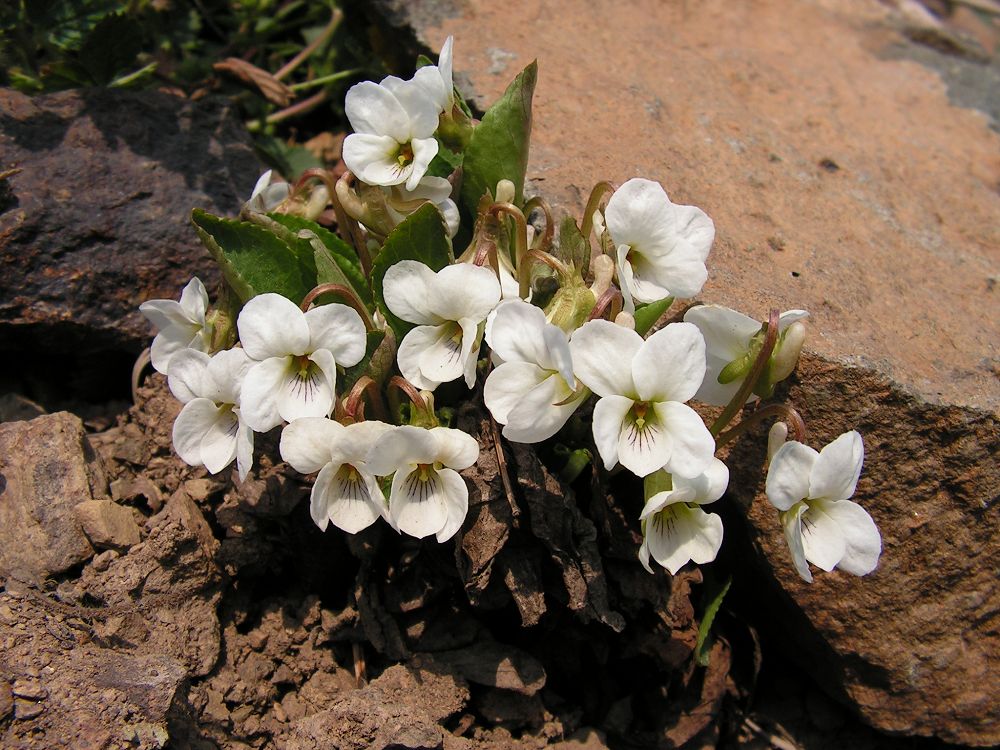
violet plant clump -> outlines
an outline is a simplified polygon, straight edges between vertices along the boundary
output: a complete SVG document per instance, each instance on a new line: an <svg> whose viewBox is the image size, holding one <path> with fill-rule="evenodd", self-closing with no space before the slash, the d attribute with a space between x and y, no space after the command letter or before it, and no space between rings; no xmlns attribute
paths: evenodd
<svg viewBox="0 0 1000 750"><path fill-rule="evenodd" d="M802 418L789 405L766 402L794 369L804 342L806 311L771 312L764 323L718 305L696 305L658 328L676 298L693 299L704 287L716 226L701 208L673 204L661 184L644 178L596 185L580 218L556 219L542 197L523 195L537 66L530 64L478 122L452 84L453 39L446 40L437 64L420 67L412 78L358 83L347 93L345 109L354 131L343 143L347 172L337 179L327 171L311 169L289 184L265 172L235 220L194 210L194 227L222 272L224 285L213 308L202 283L194 278L179 299L146 301L140 309L158 329L151 360L184 405L173 431L176 451L184 461L216 473L236 461L241 482L252 471L254 435L281 427L280 457L302 474L315 474L309 508L316 525L355 534L382 520L398 533L445 542L460 532L469 509L469 489L461 473L480 460L477 438L443 423L434 395L462 393L481 401L503 439L521 443L569 442L572 455L599 455L598 472L628 471L643 480L644 493L628 508L643 535L637 558L651 573L653 562L675 575L684 565L714 561L724 540L722 517L704 507L723 500L732 476L717 451L764 420L773 420L766 491L789 546L795 571L811 582L810 565L864 576L877 566L882 540L869 514L852 500L864 456L860 434L849 431L819 452L807 446ZM566 433L574 414L592 414L590 441ZM696 402L723 409L709 424L690 404ZM337 219L336 233L314 220L330 207Z"/></svg>

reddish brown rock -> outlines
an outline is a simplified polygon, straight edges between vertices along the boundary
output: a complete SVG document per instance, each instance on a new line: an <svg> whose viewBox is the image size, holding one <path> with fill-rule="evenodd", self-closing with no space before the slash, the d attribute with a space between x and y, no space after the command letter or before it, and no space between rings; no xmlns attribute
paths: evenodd
<svg viewBox="0 0 1000 750"><path fill-rule="evenodd" d="M827 690L852 704L868 722L884 730L979 745L1000 743L1000 686L996 684L1000 598L995 580L1000 544L997 523L1000 385L1000 321L996 273L1000 243L1000 137L988 127L995 100L988 88L948 88L937 73L906 58L925 59L887 3L844 0L666 3L652 1L610 6L572 0L561 4L380 1L385 21L408 30L425 49L436 51L448 34L455 34L455 76L481 110L494 101L517 72L536 57L539 63L528 192L540 193L558 209L578 215L594 182L642 176L660 181L675 202L699 205L716 221L717 237L702 298L764 318L768 307L808 309L811 313L808 355L789 394L809 423L816 446L854 427L863 433L869 453L857 500L870 509L886 539L881 568L865 580L835 573L806 588L789 568L779 528L758 500L749 519L780 619L791 626L784 640ZM763 452L747 447L733 466L733 484L745 501L763 485Z"/></svg>
<svg viewBox="0 0 1000 750"><path fill-rule="evenodd" d="M64 411L25 422L0 423L0 576L37 582L87 560L95 553L73 512L78 503L106 496L107 484L100 461L89 445L79 418Z"/></svg>
<svg viewBox="0 0 1000 750"><path fill-rule="evenodd" d="M140 530L131 511L107 499L85 501L75 506L74 511L89 541L98 548L126 549L140 541Z"/></svg>

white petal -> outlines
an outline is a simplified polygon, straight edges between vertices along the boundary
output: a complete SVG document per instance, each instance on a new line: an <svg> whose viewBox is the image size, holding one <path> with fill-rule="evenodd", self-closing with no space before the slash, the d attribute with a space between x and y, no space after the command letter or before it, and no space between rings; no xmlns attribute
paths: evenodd
<svg viewBox="0 0 1000 750"><path fill-rule="evenodd" d="M419 72L427 68L420 68L412 79L404 80L394 76L385 77L378 85L389 90L402 106L408 119L408 129L405 137L399 139L402 143L414 139L425 139L432 136L438 125L438 117L440 110L437 100L429 97L426 77L431 74L436 78L438 89L442 88L440 76L436 70L428 70L424 73Z"/></svg>
<svg viewBox="0 0 1000 750"><path fill-rule="evenodd" d="M804 550L801 517L807 507L805 503L798 503L790 509L779 514L788 546L792 559L793 565L801 578L807 582L811 583L813 578L806 559Z"/></svg>
<svg viewBox="0 0 1000 750"><path fill-rule="evenodd" d="M462 332L462 337L460 358L464 377L467 387L471 389L475 386L476 378L476 371L482 338L480 331L479 322L472 318L462 318L458 322Z"/></svg>
<svg viewBox="0 0 1000 750"><path fill-rule="evenodd" d="M787 441L776 453L771 461L768 471L765 486L766 495L770 503L780 511L786 511L796 504L809 496L809 476L819 455L815 450L797 441Z"/></svg>
<svg viewBox="0 0 1000 750"><path fill-rule="evenodd" d="M639 559L644 568L650 573L655 573L650 565L650 554L645 536L640 547L638 554Z"/></svg>
<svg viewBox="0 0 1000 750"><path fill-rule="evenodd" d="M405 260L392 265L386 272L383 281L383 295L386 305L393 314L406 321L420 325L437 325L446 320L432 311L431 300L435 293L437 275L426 265L417 261Z"/></svg>
<svg viewBox="0 0 1000 750"><path fill-rule="evenodd" d="M304 313L310 332L310 351L324 349L331 352L337 364L348 368L360 362L366 351L366 336L365 325L357 311L346 305L333 303L316 307Z"/></svg>
<svg viewBox="0 0 1000 750"><path fill-rule="evenodd" d="M294 421L284 427L281 433L279 448L282 459L303 475L318 471L331 462L331 446L344 437L345 427L334 421L324 417L306 417Z"/></svg>
<svg viewBox="0 0 1000 750"><path fill-rule="evenodd" d="M558 372L567 387L573 388L575 384L571 351L566 334L557 326L547 323L542 332L545 347L544 354L538 362L542 367Z"/></svg>
<svg viewBox="0 0 1000 750"><path fill-rule="evenodd" d="M252 468L253 462L253 452L254 434L252 430L242 419L241 415L237 415L240 419L237 434L237 467L240 481L244 481Z"/></svg>
<svg viewBox="0 0 1000 750"><path fill-rule="evenodd" d="M309 355L308 360L314 364L308 367L303 375L299 370L286 371L277 398L278 411L284 421L289 422L305 417L327 417L333 410L335 390L336 366L332 353L324 349L319 349Z"/></svg>
<svg viewBox="0 0 1000 750"><path fill-rule="evenodd" d="M681 502L691 502L695 494L691 488L687 487L657 492L651 495L644 506L639 517L640 521L645 520L670 505ZM662 475L670 476L668 472L661 470L644 478L648 484L651 477Z"/></svg>
<svg viewBox="0 0 1000 750"><path fill-rule="evenodd" d="M599 399L594 408L592 428L595 443L606 469L610 470L618 463L619 459L618 451L626 415L635 402L625 396L610 395Z"/></svg>
<svg viewBox="0 0 1000 750"><path fill-rule="evenodd" d="M843 557L846 551L846 541L839 524L823 510L820 504L809 504L809 508L801 516L803 547L806 559L827 572L832 571Z"/></svg>
<svg viewBox="0 0 1000 750"><path fill-rule="evenodd" d="M571 400L566 402L573 394L559 375L551 374L540 384L528 392L509 414L508 422L503 431L503 435L509 440L520 443L535 443L548 439L561 429L583 401L587 394L584 390Z"/></svg>
<svg viewBox="0 0 1000 750"><path fill-rule="evenodd" d="M345 97L345 112L355 133L390 136L398 143L404 143L410 139L410 118L402 103L389 89L370 81L366 81L353 85Z"/></svg>
<svg viewBox="0 0 1000 750"><path fill-rule="evenodd" d="M400 144L390 136L358 133L354 133L345 138L342 148L342 157L346 166L363 182L371 185L390 186L404 183L412 170L400 166L398 159Z"/></svg>
<svg viewBox="0 0 1000 750"><path fill-rule="evenodd" d="M272 293L266 293L257 296L248 301L239 314L237 325L241 344L248 355L258 361L290 354L301 355L307 351L310 337L309 328L304 315L295 304L283 296Z"/></svg>
<svg viewBox="0 0 1000 750"><path fill-rule="evenodd" d="M617 246L616 255L616 270L618 277L620 289L623 296L623 311L633 316L636 309L635 303L636 281L633 267L627 256L631 247L623 244Z"/></svg>
<svg viewBox="0 0 1000 750"><path fill-rule="evenodd" d="M693 206L674 204L673 210L674 227L681 242L687 245L687 251L693 253L703 262L708 256L715 237L715 229L714 224L710 217L700 208Z"/></svg>
<svg viewBox="0 0 1000 750"><path fill-rule="evenodd" d="M570 341L570 346L576 377L593 392L600 396L620 395L634 399L638 396L632 376L632 360L643 344L643 338L634 331L604 320L594 320L585 324L576 331Z"/></svg>
<svg viewBox="0 0 1000 750"><path fill-rule="evenodd" d="M457 204L449 198L436 204L442 215L446 223L449 238L453 238L456 235L460 225L460 213Z"/></svg>
<svg viewBox="0 0 1000 750"><path fill-rule="evenodd" d="M269 169L262 174L258 179L252 191L249 201L251 202L267 188L270 183L273 171Z"/></svg>
<svg viewBox="0 0 1000 750"><path fill-rule="evenodd" d="M845 500L854 494L863 464L864 452L862 437L857 431L851 431L841 435L822 449L812 468L809 481L809 497L814 499L837 500Z"/></svg>
<svg viewBox="0 0 1000 750"><path fill-rule="evenodd" d="M492 350L506 362L522 362L540 365L546 351L546 341L543 333L547 324L544 313L540 308L518 299L504 300L490 315L486 331L486 340Z"/></svg>
<svg viewBox="0 0 1000 750"><path fill-rule="evenodd" d="M808 318L810 314L804 310L795 309L787 311L781 313L779 317L779 333L782 332L793 323Z"/></svg>
<svg viewBox="0 0 1000 750"><path fill-rule="evenodd" d="M237 438L239 427L239 420L230 407L219 409L215 420L203 437L201 444L201 456L206 469L213 474L219 473L236 459L237 449Z"/></svg>
<svg viewBox="0 0 1000 750"><path fill-rule="evenodd" d="M197 277L193 277L181 292L180 305L189 320L204 324L209 301L208 293L203 283Z"/></svg>
<svg viewBox="0 0 1000 750"><path fill-rule="evenodd" d="M729 479L729 470L725 463L719 459L713 457L705 471L694 478L688 478L678 475L673 477L674 486L678 489L688 488L692 490L692 502L700 504L708 504L720 499L728 487Z"/></svg>
<svg viewBox="0 0 1000 750"><path fill-rule="evenodd" d="M210 398L210 392L214 389L206 384L208 366L210 358L207 354L191 349L183 349L178 351L171 357L168 372L168 385L173 395L182 403L186 403L196 398Z"/></svg>
<svg viewBox="0 0 1000 750"><path fill-rule="evenodd" d="M604 214L606 226L616 245L630 245L640 250L653 244L660 244L673 235L673 206L660 183L641 178L632 178L617 189L609 200Z"/></svg>
<svg viewBox="0 0 1000 750"><path fill-rule="evenodd" d="M384 512L385 498L371 475L339 465L329 464L320 471L312 491L310 503L310 514L321 529L325 529L327 520L348 533L358 533L376 521Z"/></svg>
<svg viewBox="0 0 1000 750"><path fill-rule="evenodd" d="M703 287L708 275L704 261L690 248L682 242L678 242L670 251L661 255L643 254L633 253L633 265L635 277L636 299L643 301L653 301L671 295L682 298L691 298L698 294Z"/></svg>
<svg viewBox="0 0 1000 750"><path fill-rule="evenodd" d="M193 348L200 351L204 350L203 338L200 334L200 329L192 325L186 325L183 327L175 326L164 329L154 337L151 347L151 362L155 370L163 374L168 374L172 358L177 353L188 348Z"/></svg>
<svg viewBox="0 0 1000 750"><path fill-rule="evenodd" d="M626 415L621 430L618 447L618 458L620 463L639 477L644 477L666 466L671 461L673 450L673 440L672 435L658 416L658 410L650 409L646 414L645 422L640 429L632 413Z"/></svg>
<svg viewBox="0 0 1000 750"><path fill-rule="evenodd" d="M415 469L411 471L398 471L393 478L389 503L390 513L400 531L421 539L443 530L449 519L449 510L447 498L447 489L438 472L431 469L424 470Z"/></svg>
<svg viewBox="0 0 1000 750"><path fill-rule="evenodd" d="M706 369L704 340L697 327L689 323L672 323L650 336L637 351L632 362L632 375L640 399L646 401L686 402L694 396L704 379Z"/></svg>
<svg viewBox="0 0 1000 750"><path fill-rule="evenodd" d="M445 267L437 272L433 287L434 293L430 301L433 311L440 319L457 321L464 318L470 318L478 322L484 321L501 299L501 291L499 281L495 273L491 269L466 263L459 263Z"/></svg>
<svg viewBox="0 0 1000 750"><path fill-rule="evenodd" d="M428 200L436 204L440 204L449 199L453 189L451 184L448 179L434 176L425 176L413 191L402 188L400 192L406 201L419 199Z"/></svg>
<svg viewBox="0 0 1000 750"><path fill-rule="evenodd" d="M427 431L435 444L435 456L434 460L451 469L462 470L470 467L478 460L479 452L479 444L474 438L461 430L442 427L435 427Z"/></svg>
<svg viewBox="0 0 1000 750"><path fill-rule="evenodd" d="M531 390L550 377L550 373L531 363L522 361L509 361L495 367L488 377L484 386L484 402L498 424L506 425L510 414Z"/></svg>
<svg viewBox="0 0 1000 750"><path fill-rule="evenodd" d="M439 383L452 381L464 375L462 355L461 327L456 323L447 323L436 326L418 326L407 333L400 344L397 354L397 363L404 378L421 387L425 387L418 383L418 379L428 381L434 384L430 391Z"/></svg>
<svg viewBox="0 0 1000 750"><path fill-rule="evenodd" d="M347 425L340 438L330 443L330 451L334 464L348 463L360 468L364 466L372 448L378 439L387 432L396 429L393 425L374 420Z"/></svg>
<svg viewBox="0 0 1000 750"><path fill-rule="evenodd" d="M699 415L691 408L683 404L675 402L664 402L653 405L663 431L669 438L671 448L668 461L663 465L674 476L694 478L710 467L715 450L715 441Z"/></svg>
<svg viewBox="0 0 1000 750"><path fill-rule="evenodd" d="M408 189L415 189L424 177L431 162L437 154L439 147L438 142L433 138L414 138L410 143L413 154L413 162L409 165L410 171L405 183Z"/></svg>
<svg viewBox="0 0 1000 750"><path fill-rule="evenodd" d="M238 404L240 391L247 372L257 363L250 358L242 348L235 347L228 350L221 351L212 356L207 366L208 377L212 384L214 393L213 398L219 403Z"/></svg>
<svg viewBox="0 0 1000 750"><path fill-rule="evenodd" d="M845 500L836 502L822 502L818 503L824 512L838 524L845 541L845 552L837 564L838 568L854 575L866 575L876 568L882 547L880 534L871 516L857 503Z"/></svg>
<svg viewBox="0 0 1000 750"><path fill-rule="evenodd" d="M376 440L365 462L368 469L377 476L388 476L401 469L407 472L416 464L432 464L437 460L438 448L438 441L430 435L430 431L419 427L404 425L385 433Z"/></svg>
<svg viewBox="0 0 1000 750"><path fill-rule="evenodd" d="M443 44L440 52L438 66L441 78L447 93L449 104L453 96L453 36L449 35Z"/></svg>
<svg viewBox="0 0 1000 750"><path fill-rule="evenodd" d="M444 496L448 512L448 516L446 522L436 534L437 541L443 543L452 537L461 529L468 511L468 488L463 479L457 472L450 469L443 469L438 472L441 487L441 491Z"/></svg>
<svg viewBox="0 0 1000 750"><path fill-rule="evenodd" d="M699 507L690 507L685 504L673 504L648 520L646 527L646 541L650 556L674 575L689 561L704 564L714 560L721 545L723 534L723 526L720 516L707 513Z"/></svg>
<svg viewBox="0 0 1000 750"><path fill-rule="evenodd" d="M141 314L160 331L176 326L185 327L196 323L189 318L184 309L176 300L154 299L142 303L139 307Z"/></svg>
<svg viewBox="0 0 1000 750"><path fill-rule="evenodd" d="M726 364L745 355L749 347L751 338L761 330L761 323L743 314L725 307L716 305L702 305L689 309L684 316L684 321L696 325L704 337L707 351L710 355L725 361Z"/></svg>
<svg viewBox="0 0 1000 750"><path fill-rule="evenodd" d="M194 466L200 466L204 465L201 454L202 440L218 418L220 409L210 399L196 398L186 403L175 420L172 430L172 438L175 452L188 464Z"/></svg>
<svg viewBox="0 0 1000 750"><path fill-rule="evenodd" d="M287 377L291 375L291 357L274 357L260 362L249 369L245 378L241 393L241 413L245 421L254 431L264 433L283 422L278 406L278 397Z"/></svg>

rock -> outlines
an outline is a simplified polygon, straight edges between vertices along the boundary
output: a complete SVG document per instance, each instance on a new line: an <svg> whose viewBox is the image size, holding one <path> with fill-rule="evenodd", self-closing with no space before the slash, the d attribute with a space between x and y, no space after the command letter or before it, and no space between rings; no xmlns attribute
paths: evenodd
<svg viewBox="0 0 1000 750"><path fill-rule="evenodd" d="M96 548L112 548L122 550L140 542L140 530L131 511L107 499L85 501L76 505L74 511L87 537Z"/></svg>
<svg viewBox="0 0 1000 750"><path fill-rule="evenodd" d="M344 750L382 750L395 749L430 750L443 747L444 731L438 723L463 708L469 697L468 688L452 676L443 672L427 660L414 667L392 666L365 688L349 692L334 699L330 708L294 722L278 742L278 747L284 750L312 750L318 747L334 747Z"/></svg>
<svg viewBox="0 0 1000 750"><path fill-rule="evenodd" d="M9 198L0 205L0 254L7 282L0 289L0 350L25 349L55 353L79 348L139 350L148 343L150 327L136 308L149 298L176 298L193 274L210 283L218 274L188 222L194 206L222 214L235 215L259 175L258 164L246 133L232 110L217 100L190 101L160 92L94 88L31 96L0 88L0 151L3 155L2 169L16 167L22 171L8 178Z"/></svg>
<svg viewBox="0 0 1000 750"><path fill-rule="evenodd" d="M769 307L809 309L810 338L788 399L803 412L816 447L850 428L862 431L869 451L857 498L881 526L886 546L879 570L863 580L835 573L805 587L789 567L779 527L758 498L751 515L751 534L763 563L774 620L789 625L780 640L819 682L878 729L980 746L1000 743L1000 673L989 665L1000 653L997 632L997 466L1000 401L1000 327L995 250L999 243L1000 136L989 128L995 101L988 75L961 76L981 89L971 97L905 57L919 58L888 5L873 0L791 4L773 0L742 7L718 0L683 6L647 0L600 14L582 0L547 6L515 1L501 5L381 0L369 6L423 51L436 52L447 35L455 34L455 77L481 111L496 100L516 73L535 57L540 61L527 192L541 194L557 210L578 216L595 182L640 176L661 181L674 202L700 206L714 219L717 233L701 301L725 304L763 319ZM732 466L732 485L745 505L763 485L763 454L746 447ZM531 22L512 26L508 19L530 13ZM951 96L981 111L951 105Z"/></svg>
<svg viewBox="0 0 1000 750"><path fill-rule="evenodd" d="M64 616L72 609L27 588L19 593L0 592L0 606L13 611L15 622L0 621L0 643L4 643L3 670L13 681L12 689L6 679L0 679L0 747L113 747L137 737L144 739L135 746L146 748L166 747L173 715L186 675L182 666L163 654L140 654L100 647L94 643L83 619ZM98 609L78 609L88 619L105 617L106 613ZM13 711L15 721L7 723L4 718ZM149 738L161 739L155 744Z"/></svg>
<svg viewBox="0 0 1000 750"><path fill-rule="evenodd" d="M40 405L20 394L14 393L6 393L0 396L0 422L25 421L45 414L45 409Z"/></svg>
<svg viewBox="0 0 1000 750"><path fill-rule="evenodd" d="M74 513L75 504L104 497L107 485L102 465L87 441L81 421L66 411L23 422L0 423L0 576L13 577L32 582L37 582L88 560L94 553Z"/></svg>
<svg viewBox="0 0 1000 750"><path fill-rule="evenodd" d="M484 639L469 647L437 652L434 656L436 660L452 669L469 681L488 686L510 690L529 695L535 694L545 685L546 675L543 665L533 657L517 648Z"/></svg>

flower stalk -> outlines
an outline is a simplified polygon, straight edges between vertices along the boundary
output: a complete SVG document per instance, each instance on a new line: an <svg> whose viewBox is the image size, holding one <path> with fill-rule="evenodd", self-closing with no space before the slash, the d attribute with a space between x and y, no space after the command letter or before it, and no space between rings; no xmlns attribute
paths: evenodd
<svg viewBox="0 0 1000 750"><path fill-rule="evenodd" d="M726 406L721 414L709 428L712 435L718 437L745 404L765 369L777 342L778 334L779 311L775 309L770 309L764 340L760 351L748 375L735 395Z"/></svg>

